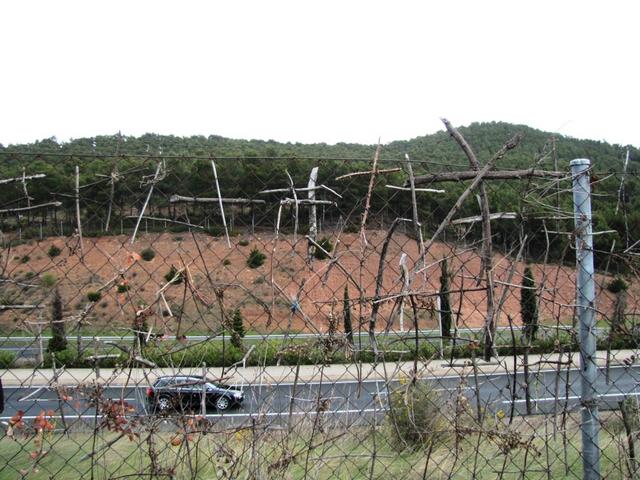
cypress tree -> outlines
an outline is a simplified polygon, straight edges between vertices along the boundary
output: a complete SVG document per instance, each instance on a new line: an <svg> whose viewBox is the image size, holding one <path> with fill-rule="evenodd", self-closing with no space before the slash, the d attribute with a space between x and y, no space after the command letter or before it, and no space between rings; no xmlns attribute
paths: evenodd
<svg viewBox="0 0 640 480"><path fill-rule="evenodd" d="M351 313L349 300L348 287L349 286L345 285L344 292L343 307L344 327L344 331L347 339L350 344L353 345L353 330L351 318Z"/></svg>
<svg viewBox="0 0 640 480"><path fill-rule="evenodd" d="M439 296L440 300L440 316L442 328L442 335L445 337L451 337L451 332L452 315L449 289L450 291L450 274L448 270L448 263L445 257L441 263L440 292Z"/></svg>
<svg viewBox="0 0 640 480"><path fill-rule="evenodd" d="M48 343L48 347L47 348L49 352L57 352L65 350L67 347L67 341L65 331L65 324L63 321L63 309L61 296L58 289L56 288L53 295L52 307L51 328L52 336Z"/></svg>
<svg viewBox="0 0 640 480"><path fill-rule="evenodd" d="M242 348L242 343L241 338L245 336L245 331L243 323L243 318L239 308L236 308L233 313L232 318L232 323L233 331L231 341L233 345L240 349Z"/></svg>
<svg viewBox="0 0 640 480"><path fill-rule="evenodd" d="M527 266L524 271L522 283L520 304L521 310L521 317L523 325L523 335L527 343L534 342L538 328L538 318L537 297L534 278L531 268Z"/></svg>

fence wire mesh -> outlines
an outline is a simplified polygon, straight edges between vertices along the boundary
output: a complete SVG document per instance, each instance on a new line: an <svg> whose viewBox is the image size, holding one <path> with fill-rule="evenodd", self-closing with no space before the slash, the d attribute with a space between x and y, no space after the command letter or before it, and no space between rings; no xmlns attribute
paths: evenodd
<svg viewBox="0 0 640 480"><path fill-rule="evenodd" d="M502 158L519 141L513 138L501 152L478 161L462 137L450 126L453 137L462 146L461 157L447 165L416 159L388 159L381 148L370 159L284 158L236 158L0 152L0 160L12 177L1 180L0 357L4 404L0 442L0 478L585 478L581 432L583 410L598 408L600 474L607 478L636 478L635 444L640 426L638 403L636 233L628 228L632 205L623 183L636 184L633 172L592 174L594 223L595 295L593 335L597 342L593 403L582 401L577 300L576 231L569 159L553 159L549 149L520 170L500 168ZM619 223L607 226L599 212L616 208Z"/></svg>

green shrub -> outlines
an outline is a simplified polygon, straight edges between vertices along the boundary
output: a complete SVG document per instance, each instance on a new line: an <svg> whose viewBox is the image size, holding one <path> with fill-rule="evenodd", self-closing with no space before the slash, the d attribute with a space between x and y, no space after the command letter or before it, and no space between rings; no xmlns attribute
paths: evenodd
<svg viewBox="0 0 640 480"><path fill-rule="evenodd" d="M147 262L152 260L155 256L155 251L151 248L145 248L145 249L141 251L141 258Z"/></svg>
<svg viewBox="0 0 640 480"><path fill-rule="evenodd" d="M63 365L67 367L78 367L83 366L81 361L78 360L77 353L75 349L66 349L58 351L54 353L56 360L56 367L59 368Z"/></svg>
<svg viewBox="0 0 640 480"><path fill-rule="evenodd" d="M48 255L51 259L52 258L59 256L61 253L62 252L60 248L55 245L51 245L49 249L48 250Z"/></svg>
<svg viewBox="0 0 640 480"><path fill-rule="evenodd" d="M28 255L23 255L25 256L21 257L20 262L24 264L29 262L30 260L30 256Z"/></svg>
<svg viewBox="0 0 640 480"><path fill-rule="evenodd" d="M441 263L440 290L439 296L440 300L440 314L442 334L445 337L451 337L452 314L450 296L449 289L450 291L450 274L448 268L448 264L446 256Z"/></svg>
<svg viewBox="0 0 640 480"><path fill-rule="evenodd" d="M49 340L47 350L50 352L59 352L65 350L67 347L66 331L66 326L63 320L63 314L62 299L58 289L57 288L54 292L52 304L51 329L52 336Z"/></svg>
<svg viewBox="0 0 640 480"><path fill-rule="evenodd" d="M538 315L536 285L531 268L527 266L524 271L522 283L520 305L524 339L529 343L535 340L538 327Z"/></svg>
<svg viewBox="0 0 640 480"><path fill-rule="evenodd" d="M446 436L447 422L442 412L445 402L441 395L430 385L422 380L414 384L401 386L389 393L389 411L387 415L390 434L396 441L390 443L399 451L428 447L442 443Z"/></svg>
<svg viewBox="0 0 640 480"><path fill-rule="evenodd" d="M249 241L246 239L241 239L238 243L239 246L247 246L249 245Z"/></svg>
<svg viewBox="0 0 640 480"><path fill-rule="evenodd" d="M350 345L354 346L353 329L351 317L351 308L349 299L348 286L346 283L344 288L343 303L343 323L345 335Z"/></svg>
<svg viewBox="0 0 640 480"><path fill-rule="evenodd" d="M55 275L51 273L44 273L41 277L41 282L43 286L49 288L53 287L56 283L57 279Z"/></svg>
<svg viewBox="0 0 640 480"><path fill-rule="evenodd" d="M607 285L607 290L612 293L616 294L628 289L628 284L624 279L620 277L616 277L616 278L610 281Z"/></svg>
<svg viewBox="0 0 640 480"><path fill-rule="evenodd" d="M232 318L232 325L234 332L231 339L233 345L237 348L242 349L243 347L241 338L245 336L244 320L239 308L236 308L233 313Z"/></svg>
<svg viewBox="0 0 640 480"><path fill-rule="evenodd" d="M183 279L183 275L182 273L178 273L178 271L173 265L169 268L171 269L166 273L164 277L167 283L178 284L182 283Z"/></svg>
<svg viewBox="0 0 640 480"><path fill-rule="evenodd" d="M230 265L231 264L231 260L227 258L226 257L223 261L223 265L226 266Z"/></svg>
<svg viewBox="0 0 640 480"><path fill-rule="evenodd" d="M259 267L264 264L265 260L267 258L265 254L261 252L258 248L254 247L251 251L248 258L246 263L248 267L254 269Z"/></svg>
<svg viewBox="0 0 640 480"><path fill-rule="evenodd" d="M11 368L16 357L15 353L11 351L1 350L0 351L0 368L6 369Z"/></svg>
<svg viewBox="0 0 640 480"><path fill-rule="evenodd" d="M319 260L324 260L330 257L321 249L327 250L325 251L331 253L334 247L332 242L328 238L324 237L319 241L317 242L323 249L317 248L314 249L314 257Z"/></svg>
<svg viewBox="0 0 640 480"><path fill-rule="evenodd" d="M91 302L98 302L101 298L101 293L96 291L91 291L87 293L87 299Z"/></svg>
<svg viewBox="0 0 640 480"><path fill-rule="evenodd" d="M125 293L130 290L130 286L126 283L122 282L117 285L117 293Z"/></svg>

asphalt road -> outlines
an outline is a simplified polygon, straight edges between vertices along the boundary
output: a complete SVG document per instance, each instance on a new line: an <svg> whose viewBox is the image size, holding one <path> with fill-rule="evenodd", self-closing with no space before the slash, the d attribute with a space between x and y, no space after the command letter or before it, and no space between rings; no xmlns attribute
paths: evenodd
<svg viewBox="0 0 640 480"><path fill-rule="evenodd" d="M223 417L231 421L245 421L252 417L264 416L275 421L284 421L288 419L290 409L294 416L314 415L319 401L323 406L323 415L342 419L367 418L383 414L386 408L388 391L399 387L397 380L388 385L383 381L365 381L359 384L354 379L322 383L285 383L270 385L250 385L240 386L246 395L243 405L227 412L219 413L212 409L207 412L210 417ZM90 400L93 391L89 388L69 387L63 393L68 398L58 399L57 393L47 388L29 387L5 387L5 409L0 418L5 421L19 410L23 411L27 420L44 411L52 410L57 418L63 413L68 422L93 420L96 411ZM531 405L533 414L561 412L566 402L568 410L580 409L579 394L580 381L578 369L572 369L568 376L565 368L559 377L554 369L530 373ZM515 415L526 414L526 405L523 372L518 372L515 403L511 401L513 375L499 374L479 375L477 381L481 406L493 412L501 410L508 414L513 404ZM610 369L610 383L606 384L604 371L600 370L597 385L601 409L614 409L618 407L618 402L628 396L640 395L640 366L630 367L615 366ZM476 381L474 377L447 376L420 380L430 383L441 395L443 408L447 408L446 402L459 392L463 393L473 406L477 406ZM104 390L102 397L118 400L122 399L132 406L137 414L148 414L146 399L146 385L129 387L110 386Z"/></svg>

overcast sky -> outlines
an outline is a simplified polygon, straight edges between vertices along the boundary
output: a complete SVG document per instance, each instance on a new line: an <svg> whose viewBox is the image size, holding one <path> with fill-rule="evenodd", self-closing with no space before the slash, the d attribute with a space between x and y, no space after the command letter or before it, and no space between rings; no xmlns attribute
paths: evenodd
<svg viewBox="0 0 640 480"><path fill-rule="evenodd" d="M9 144L56 136L59 140L113 133L139 135L148 132L186 136L196 134L306 142L387 142L431 133L441 128L439 117L445 116L458 126L475 121L503 120L582 138L605 140L615 143L640 145L638 80L639 3L631 1L467 1L290 1L171 2L157 1L22 1L1 2L0 143Z"/></svg>

